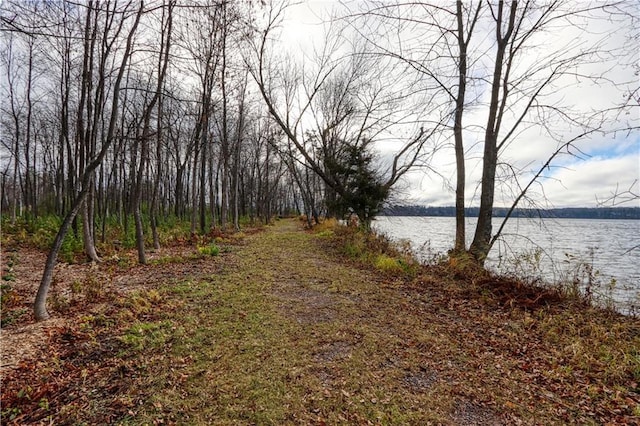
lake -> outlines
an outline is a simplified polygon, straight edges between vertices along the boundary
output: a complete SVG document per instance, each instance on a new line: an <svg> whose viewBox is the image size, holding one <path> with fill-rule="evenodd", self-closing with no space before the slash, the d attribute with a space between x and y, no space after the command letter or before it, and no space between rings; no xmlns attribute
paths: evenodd
<svg viewBox="0 0 640 426"><path fill-rule="evenodd" d="M502 238L493 247L487 262L487 266L502 273L513 274L523 277L539 278L549 283L572 282L577 279L585 286L591 280L594 295L606 298L609 294L619 311L639 313L640 307L640 220L553 219L511 218L505 227ZM422 262L428 262L447 252L453 245L455 233L455 217L396 217L384 216L376 219L372 227L394 240L408 240L417 256ZM467 218L467 245L472 241L477 218ZM494 218L494 231L499 227L503 218Z"/></svg>

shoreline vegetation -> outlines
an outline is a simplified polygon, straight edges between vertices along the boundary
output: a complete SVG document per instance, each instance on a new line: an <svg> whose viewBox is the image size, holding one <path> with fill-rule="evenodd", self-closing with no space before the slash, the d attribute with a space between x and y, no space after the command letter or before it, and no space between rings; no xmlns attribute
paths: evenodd
<svg viewBox="0 0 640 426"><path fill-rule="evenodd" d="M103 262L88 264L81 259L82 245L73 239L66 241L48 301L53 319L36 324L30 310L44 263L47 227L39 232L2 226L2 424L307 424L449 424L453 425L518 424L636 424L640 415L640 320L590 305L585 297L493 275L459 258L428 266L418 264L407 247L329 220L305 231L302 220L287 218L263 227L244 226L242 231L193 236L178 224L161 231L162 248L151 253L148 265L137 265L133 242L115 234L99 247Z"/></svg>

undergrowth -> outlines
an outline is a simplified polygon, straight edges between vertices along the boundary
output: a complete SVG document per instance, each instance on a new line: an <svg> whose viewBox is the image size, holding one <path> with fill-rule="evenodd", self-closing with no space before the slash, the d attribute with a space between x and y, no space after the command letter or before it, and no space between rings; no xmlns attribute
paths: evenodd
<svg viewBox="0 0 640 426"><path fill-rule="evenodd" d="M203 255L217 256L215 244L234 244L246 237L246 232L236 232L231 228L224 232L217 228L211 229L204 234L191 234L190 221L174 216L168 216L158 223L157 232L160 246L166 246L186 244L196 244ZM54 215L49 215L30 218L18 217L14 224L4 215L1 220L2 230L1 241L3 248L31 247L43 251L49 250L62 222L61 218ZM117 257L119 253L136 248L135 230L133 219L129 217L127 226L115 216L110 216L96 223L95 244L99 257ZM68 263L80 263L85 261L81 218L77 218L76 224L66 235L59 253L59 260ZM153 247L153 237L148 216L143 215L145 242L146 247ZM244 216L240 221L241 226L252 226L250 232L261 227L253 223L257 222ZM11 280L11 275L5 273L2 278L6 281Z"/></svg>
<svg viewBox="0 0 640 426"><path fill-rule="evenodd" d="M333 245L349 258L356 261L373 267L381 273L390 274L398 274L408 277L416 276L420 265L413 255L410 245L407 241L394 242L384 234L364 230L358 227L340 225L335 221L328 220L313 230L319 237L330 237Z"/></svg>

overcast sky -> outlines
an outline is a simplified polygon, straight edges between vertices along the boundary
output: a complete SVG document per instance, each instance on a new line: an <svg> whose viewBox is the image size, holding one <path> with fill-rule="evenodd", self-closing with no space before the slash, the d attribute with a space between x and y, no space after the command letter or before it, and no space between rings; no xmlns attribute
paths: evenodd
<svg viewBox="0 0 640 426"><path fill-rule="evenodd" d="M631 190L636 194L640 193L640 132L622 132L605 134L597 133L577 144L576 156L564 155L558 158L545 173L540 185L533 185L531 195L538 200L547 199L546 207L595 207L599 200L608 199L613 193ZM454 204L454 193L451 188L455 183L455 174L453 149L444 149L437 154L430 166L438 171L439 175L426 171L415 171L406 179L397 196L398 200L404 202L440 206ZM320 44L323 38L323 20L331 10L337 6L337 2L316 0L301 3L289 9L281 34L281 42L290 49L309 52L311 44ZM534 130L520 134L517 141L504 152L504 158L526 170L536 170L558 143ZM582 82L571 82L572 87L566 91L564 87L561 96L576 99L575 104L581 107L618 102L622 95L608 87L587 84ZM480 155L482 147L478 144L475 148L467 147L470 159L467 164L467 205L479 205L478 183L481 173ZM615 77L640 84L638 78L630 67L623 69L618 67L607 72L620 74ZM612 44L629 42L628 35L620 31L607 41ZM638 126L640 107L636 106L624 119L632 118ZM511 195L496 193L496 205L504 205ZM640 199L620 205L625 206L640 206ZM476 119L471 111L465 123L473 123ZM483 116L480 112L476 122L482 126ZM633 29L636 35L640 32L637 27ZM467 143L473 136L468 134Z"/></svg>

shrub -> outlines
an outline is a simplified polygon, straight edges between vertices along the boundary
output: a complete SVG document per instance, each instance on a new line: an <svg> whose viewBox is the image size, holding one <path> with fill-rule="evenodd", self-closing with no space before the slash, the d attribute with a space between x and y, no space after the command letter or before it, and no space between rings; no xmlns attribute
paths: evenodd
<svg viewBox="0 0 640 426"><path fill-rule="evenodd" d="M398 259L381 254L375 258L374 265L378 270L389 273L398 273L403 272L404 269Z"/></svg>
<svg viewBox="0 0 640 426"><path fill-rule="evenodd" d="M218 246L213 243L209 244L211 245L201 247L197 247L200 254L210 256L216 256L219 254L220 250Z"/></svg>
<svg viewBox="0 0 640 426"><path fill-rule="evenodd" d="M335 226L333 233L337 247L346 255L351 258L370 265L381 271L392 274L408 274L412 276L418 272L419 264L415 259L409 245L406 241L394 242L386 235L364 230L361 228L342 226Z"/></svg>

